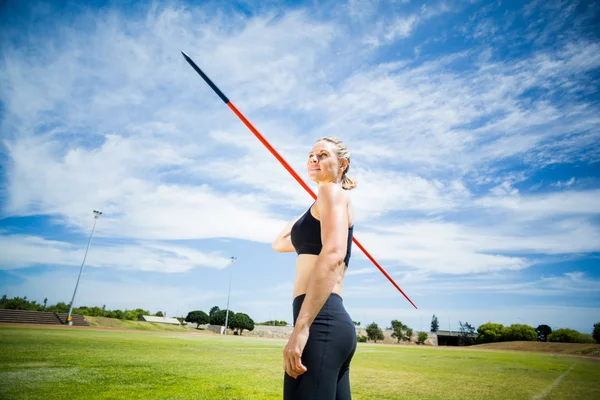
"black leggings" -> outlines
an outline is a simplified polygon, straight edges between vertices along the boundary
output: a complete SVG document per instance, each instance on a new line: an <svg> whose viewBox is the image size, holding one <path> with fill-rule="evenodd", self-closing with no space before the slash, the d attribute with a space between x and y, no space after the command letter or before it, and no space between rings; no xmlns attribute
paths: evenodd
<svg viewBox="0 0 600 400"><path fill-rule="evenodd" d="M351 395L349 377L349 367L356 348L357 338L354 324L344 307L342 298L338 294L332 293L309 328L309 337L301 358L302 364L307 368L306 372L295 379L284 372L284 400L351 400ZM293 317L295 325L305 295L300 295L293 300Z"/></svg>

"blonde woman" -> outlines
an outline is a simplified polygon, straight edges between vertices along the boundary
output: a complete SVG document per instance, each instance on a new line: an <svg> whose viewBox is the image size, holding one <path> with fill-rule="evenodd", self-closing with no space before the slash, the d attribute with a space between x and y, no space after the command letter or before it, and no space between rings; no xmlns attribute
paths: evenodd
<svg viewBox="0 0 600 400"><path fill-rule="evenodd" d="M293 299L293 313L294 329L284 350L283 358L284 378L284 400L307 399L351 399L349 376L349 367L356 348L356 331L352 320L343 304L342 285L351 254L353 231L353 211L348 191L356 187L356 183L347 175L350 164L350 154L345 144L337 138L327 137L318 140L308 155L307 168L310 179L318 184L317 199L304 214L288 225L273 242L273 249L279 252L297 252Z"/></svg>

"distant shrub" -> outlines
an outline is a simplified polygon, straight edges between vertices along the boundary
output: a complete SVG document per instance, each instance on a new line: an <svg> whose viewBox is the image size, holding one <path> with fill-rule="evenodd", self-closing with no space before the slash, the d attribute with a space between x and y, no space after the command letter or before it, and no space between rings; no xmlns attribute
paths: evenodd
<svg viewBox="0 0 600 400"><path fill-rule="evenodd" d="M581 333L575 330L567 328L561 328L552 332L548 337L548 342L574 343L581 343L582 338Z"/></svg>
<svg viewBox="0 0 600 400"><path fill-rule="evenodd" d="M579 343L591 344L595 344L596 342L591 334L585 334L581 333L580 336L580 341Z"/></svg>
<svg viewBox="0 0 600 400"><path fill-rule="evenodd" d="M286 321L282 320L281 321L277 320L271 320L255 324L257 325L276 326L287 326L288 324Z"/></svg>
<svg viewBox="0 0 600 400"><path fill-rule="evenodd" d="M384 334L382 329L374 322L373 322L367 326L366 329L368 339L377 342L377 340L384 340Z"/></svg>
<svg viewBox="0 0 600 400"><path fill-rule="evenodd" d="M357 337L357 341L360 342L367 342L368 337L364 335L358 335Z"/></svg>
<svg viewBox="0 0 600 400"><path fill-rule="evenodd" d="M481 325L477 328L477 336L476 343L482 343L499 342L503 340L503 334L504 326L501 324L489 322Z"/></svg>
<svg viewBox="0 0 600 400"><path fill-rule="evenodd" d="M425 332L420 332L418 333L417 342L419 344L424 344L425 342L428 338L428 334Z"/></svg>
<svg viewBox="0 0 600 400"><path fill-rule="evenodd" d="M538 334L536 330L532 327L527 325L521 324L514 324L510 326L503 328L502 333L503 341L534 341L538 339Z"/></svg>

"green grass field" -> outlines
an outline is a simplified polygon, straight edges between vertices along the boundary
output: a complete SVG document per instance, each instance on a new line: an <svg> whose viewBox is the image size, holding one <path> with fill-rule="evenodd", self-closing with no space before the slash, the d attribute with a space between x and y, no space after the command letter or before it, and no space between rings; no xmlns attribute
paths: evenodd
<svg viewBox="0 0 600 400"><path fill-rule="evenodd" d="M285 341L233 336L226 337L204 333L195 334L154 331L125 332L114 330L0 326L0 399L281 399L283 374L281 357ZM407 346L393 346L360 343L351 368L351 383L354 400L420 399L600 399L600 358L469 348L442 348Z"/></svg>

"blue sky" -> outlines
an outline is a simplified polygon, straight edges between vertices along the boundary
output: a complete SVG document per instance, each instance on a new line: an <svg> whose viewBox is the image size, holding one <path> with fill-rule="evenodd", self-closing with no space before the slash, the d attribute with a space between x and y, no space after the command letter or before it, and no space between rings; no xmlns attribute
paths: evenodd
<svg viewBox="0 0 600 400"><path fill-rule="evenodd" d="M477 326L485 322L543 324L589 332L600 317L600 231L599 116L600 40L594 28L600 14L598 3L559 1L504 2L498 1L372 1L336 2L158 2L150 4L117 2L69 3L3 2L0 14L0 75L2 159L0 289L6 295L69 303L93 222L92 209L101 211L75 304L165 311L169 317L226 305L229 277L233 276L230 307L236 312L246 312L256 321L275 319L290 321L295 254L274 253L269 244L284 225L311 205L312 199L183 60L181 49L193 58L306 181L305 156L317 138L330 134L344 139L352 152L351 174L360 184L352 193L356 216L355 236L418 306L416 311L355 246L344 286L344 301L353 320L387 326L396 318L416 329L428 329L432 313L437 315L443 328L457 329L459 319Z"/></svg>

